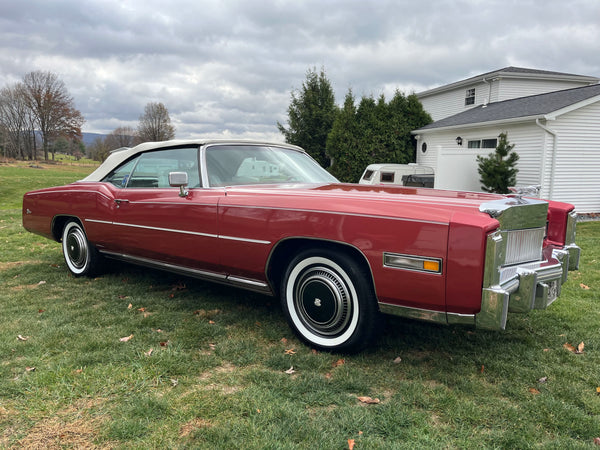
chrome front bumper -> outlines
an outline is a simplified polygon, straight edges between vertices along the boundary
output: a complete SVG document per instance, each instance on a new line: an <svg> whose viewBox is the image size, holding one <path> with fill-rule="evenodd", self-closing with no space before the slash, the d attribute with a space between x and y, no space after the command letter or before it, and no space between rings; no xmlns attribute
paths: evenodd
<svg viewBox="0 0 600 450"><path fill-rule="evenodd" d="M501 268L486 274L487 282L482 291L481 311L475 315L476 327L486 329L503 330L505 329L508 312L524 313L533 309L544 309L554 301L560 294L561 286L567 279L569 270L577 269L579 264L580 248L574 244L570 244L561 249L554 249L550 258L542 261ZM492 236L490 245L494 246L494 240ZM493 264L493 261L486 261Z"/></svg>

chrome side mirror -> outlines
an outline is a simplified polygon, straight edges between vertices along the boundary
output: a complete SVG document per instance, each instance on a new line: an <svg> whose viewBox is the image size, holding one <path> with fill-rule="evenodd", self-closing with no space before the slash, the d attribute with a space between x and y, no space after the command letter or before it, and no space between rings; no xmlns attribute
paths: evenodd
<svg viewBox="0 0 600 450"><path fill-rule="evenodd" d="M180 187L179 197L185 197L190 193L185 188L188 184L188 174L185 172L170 172L168 176L169 180L169 185L172 187Z"/></svg>

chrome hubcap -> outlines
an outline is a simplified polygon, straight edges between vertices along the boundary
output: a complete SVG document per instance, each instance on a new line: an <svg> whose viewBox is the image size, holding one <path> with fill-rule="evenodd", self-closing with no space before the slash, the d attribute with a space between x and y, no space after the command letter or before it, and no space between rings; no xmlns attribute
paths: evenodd
<svg viewBox="0 0 600 450"><path fill-rule="evenodd" d="M75 268L80 269L84 267L87 260L88 252L85 235L83 233L80 229L75 228L68 233L66 246L69 260Z"/></svg>
<svg viewBox="0 0 600 450"><path fill-rule="evenodd" d="M299 277L295 287L294 298L296 309L303 324L317 334L328 336L335 336L341 334L348 325L351 315L351 297L345 284L337 273L326 267L317 266L309 268Z"/></svg>

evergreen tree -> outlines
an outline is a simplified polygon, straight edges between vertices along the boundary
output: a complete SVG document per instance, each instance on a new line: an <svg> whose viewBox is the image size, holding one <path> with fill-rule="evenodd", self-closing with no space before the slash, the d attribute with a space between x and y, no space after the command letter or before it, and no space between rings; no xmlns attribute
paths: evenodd
<svg viewBox="0 0 600 450"><path fill-rule="evenodd" d="M330 172L341 181L354 183L358 181L362 173L370 163L407 163L415 161L415 140L410 131L432 122L431 117L424 110L420 102L414 94L406 97L398 90L388 104L382 94L376 101L373 97L363 97L356 109L352 91L348 92L342 111L337 116L327 142L327 153L334 160Z"/></svg>
<svg viewBox="0 0 600 450"><path fill-rule="evenodd" d="M518 154L512 151L514 144L510 144L507 138L507 133L500 133L499 140L495 152L486 157L481 156L477 156L478 166L478 171L481 177L482 189L486 192L490 192L506 194L510 192L508 187L516 185L516 176L519 170L515 167L519 158Z"/></svg>
<svg viewBox="0 0 600 450"><path fill-rule="evenodd" d="M293 91L291 95L291 102L288 108L288 128L278 122L277 125L279 130L285 137L286 142L303 147L322 167L329 167L330 161L326 153L326 147L327 137L332 128L338 109L335 103L335 97L331 84L327 78L323 68L318 74L315 69L307 70L306 79L303 83L302 88L299 92Z"/></svg>
<svg viewBox="0 0 600 450"><path fill-rule="evenodd" d="M355 104L355 99L351 90L349 90L345 98L344 104L338 115L328 136L326 145L327 155L331 160L331 165L328 170L341 181L347 181L347 175L355 172L355 166L363 163L360 162L364 153L361 148L356 117L357 110Z"/></svg>

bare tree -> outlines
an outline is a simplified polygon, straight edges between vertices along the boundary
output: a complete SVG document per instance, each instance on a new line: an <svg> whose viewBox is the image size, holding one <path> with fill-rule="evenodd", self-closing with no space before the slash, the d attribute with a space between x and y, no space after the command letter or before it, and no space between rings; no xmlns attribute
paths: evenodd
<svg viewBox="0 0 600 450"><path fill-rule="evenodd" d="M24 86L21 82L16 84L2 88L0 91L0 125L3 129L2 142L4 149L4 157L8 156L23 159L27 157L35 158L35 155L30 152L33 146L31 140L35 138L33 131L33 119L31 110L28 108Z"/></svg>
<svg viewBox="0 0 600 450"><path fill-rule="evenodd" d="M106 146L110 149L115 149L123 147L130 147L134 145L137 140L137 135L136 130L128 126L123 127L119 127L114 130L108 135L106 136L105 141Z"/></svg>
<svg viewBox="0 0 600 450"><path fill-rule="evenodd" d="M69 94L63 81L59 79L57 75L51 72L34 71L24 75L23 82L25 87L27 103L35 118L42 137L42 146L44 153L44 157L47 161L51 141L61 136L72 139L81 138L81 129L84 119L80 112L75 108L73 99ZM51 156L54 158L54 151Z"/></svg>
<svg viewBox="0 0 600 450"><path fill-rule="evenodd" d="M97 137L91 144L87 145L86 150L87 156L92 159L98 161L104 161L108 155L111 149L106 143L106 139L102 139L101 137Z"/></svg>
<svg viewBox="0 0 600 450"><path fill-rule="evenodd" d="M150 102L145 106L144 113L139 119L138 132L138 137L140 142L151 141L163 141L173 139L175 136L175 127L172 125L167 108L161 103L156 103Z"/></svg>

